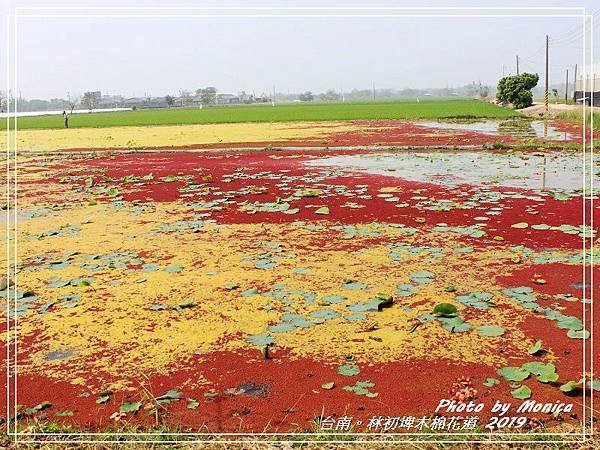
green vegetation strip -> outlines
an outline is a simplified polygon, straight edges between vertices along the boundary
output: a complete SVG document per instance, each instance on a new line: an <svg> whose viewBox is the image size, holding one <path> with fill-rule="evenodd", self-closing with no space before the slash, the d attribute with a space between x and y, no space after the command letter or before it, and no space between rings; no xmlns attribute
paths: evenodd
<svg viewBox="0 0 600 450"><path fill-rule="evenodd" d="M254 122L334 121L339 120L415 119L484 118L506 118L520 115L515 111L492 104L476 100L453 99L451 100L437 100L347 103L324 103L269 105L261 105L197 108L176 108L154 109L86 114L73 114L69 122L70 128L194 124L208 124ZM17 123L18 129L44 129L63 128L63 119L61 115L43 115L45 116L19 117ZM6 121L0 121L0 129L6 129Z"/></svg>
<svg viewBox="0 0 600 450"><path fill-rule="evenodd" d="M557 115L558 118L564 120L572 122L578 124L583 124L583 113L582 109L579 110L562 112ZM587 119L586 127L593 127L594 131L600 131L600 112L594 111L593 114L593 122L592 119L592 112L588 110L586 115Z"/></svg>

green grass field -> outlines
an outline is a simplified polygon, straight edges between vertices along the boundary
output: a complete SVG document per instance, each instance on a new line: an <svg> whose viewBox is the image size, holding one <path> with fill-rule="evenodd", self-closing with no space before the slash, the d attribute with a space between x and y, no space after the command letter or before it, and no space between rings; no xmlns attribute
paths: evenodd
<svg viewBox="0 0 600 450"><path fill-rule="evenodd" d="M69 123L70 128L87 127L134 126L187 124L200 124L258 122L319 121L372 119L430 119L453 118L503 118L520 115L514 111L495 105L475 100L453 100L403 101L383 102L342 103L285 104L273 106L263 105L199 108L173 108L71 115ZM63 120L61 115L43 116L18 118L17 129L48 128L63 128ZM1 129L6 129L6 121L2 121Z"/></svg>

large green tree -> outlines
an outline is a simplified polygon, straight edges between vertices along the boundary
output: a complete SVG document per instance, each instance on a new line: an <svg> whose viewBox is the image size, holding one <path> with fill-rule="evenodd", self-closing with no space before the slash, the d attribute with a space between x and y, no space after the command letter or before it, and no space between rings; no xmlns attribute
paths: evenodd
<svg viewBox="0 0 600 450"><path fill-rule="evenodd" d="M201 105L206 106L215 105L217 101L217 89L214 87L208 87L204 88L196 89L196 94L200 96Z"/></svg>
<svg viewBox="0 0 600 450"><path fill-rule="evenodd" d="M311 91L307 91L305 92L300 94L299 96L299 100L301 101L308 102L313 101L314 97L313 93Z"/></svg>
<svg viewBox="0 0 600 450"><path fill-rule="evenodd" d="M537 84L539 80L538 74L524 73L523 74L505 77L501 78L498 84L496 97L505 104L509 103L518 109L527 107L533 105L533 96L531 91Z"/></svg>

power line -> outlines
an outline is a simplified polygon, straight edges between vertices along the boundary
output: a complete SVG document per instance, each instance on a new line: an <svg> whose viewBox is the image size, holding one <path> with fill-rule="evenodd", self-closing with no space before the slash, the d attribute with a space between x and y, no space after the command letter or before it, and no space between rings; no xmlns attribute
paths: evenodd
<svg viewBox="0 0 600 450"><path fill-rule="evenodd" d="M582 31L582 26L578 25L569 30L558 35L557 36L556 38L560 40L561 39L570 37L574 32L578 32ZM600 8L596 9L597 10L592 11L591 15L595 17L600 12Z"/></svg>
<svg viewBox="0 0 600 450"><path fill-rule="evenodd" d="M585 37L583 28L577 32L569 37L559 38L551 38L550 41L553 46L564 46L576 43ZM598 28L600 26L600 22L597 20L594 26L586 29L585 34L589 34L590 30ZM593 17L600 20L600 14Z"/></svg>
<svg viewBox="0 0 600 450"><path fill-rule="evenodd" d="M573 45L563 45L565 46L561 46L561 47L573 49L578 50L582 50L582 46L581 45L577 46ZM600 44L599 46L595 46L591 47L588 46L587 45L586 50L593 49L600 49Z"/></svg>
<svg viewBox="0 0 600 450"><path fill-rule="evenodd" d="M547 105L548 91L548 84L549 70L556 71L568 70L571 66L564 64L549 64L549 47L567 47L576 48L572 45L580 40L587 39L592 30L594 30L600 26L600 7L591 13L592 18L596 19L593 27L589 27L585 29L581 26L574 27L553 37L546 35L544 45L539 46L531 53L525 56L517 55L516 62L517 74L519 74L519 65L538 73L541 65L545 65L545 75L544 79L545 89L545 105ZM542 57L542 53L544 53L544 62L537 59ZM591 49L598 49L600 46L588 47ZM503 78L506 65L503 63ZM567 86L568 84L568 71L567 73Z"/></svg>
<svg viewBox="0 0 600 450"><path fill-rule="evenodd" d="M528 59L539 54L543 52L545 48L545 45L542 45L539 47L531 54L520 58L524 59Z"/></svg>
<svg viewBox="0 0 600 450"><path fill-rule="evenodd" d="M544 64L544 63L543 59L535 60L531 58L525 58L519 57L519 61L522 62L528 63L528 65L539 65ZM568 64L549 64L549 68L550 67L554 69L563 69L568 68L571 66Z"/></svg>
<svg viewBox="0 0 600 450"><path fill-rule="evenodd" d="M582 26L578 25L568 31L554 36L551 40L558 44L576 39L582 38L584 31ZM594 19L599 19L600 7L599 9L594 10L591 14ZM594 27L595 29L598 25L598 22L596 20L596 24Z"/></svg>

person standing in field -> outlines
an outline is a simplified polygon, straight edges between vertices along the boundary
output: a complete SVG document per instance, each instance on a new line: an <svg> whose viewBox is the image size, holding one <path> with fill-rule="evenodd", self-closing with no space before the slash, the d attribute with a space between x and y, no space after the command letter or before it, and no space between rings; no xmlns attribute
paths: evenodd
<svg viewBox="0 0 600 450"><path fill-rule="evenodd" d="M64 125L66 129L67 127L68 129L68 114L67 112L63 110Z"/></svg>

